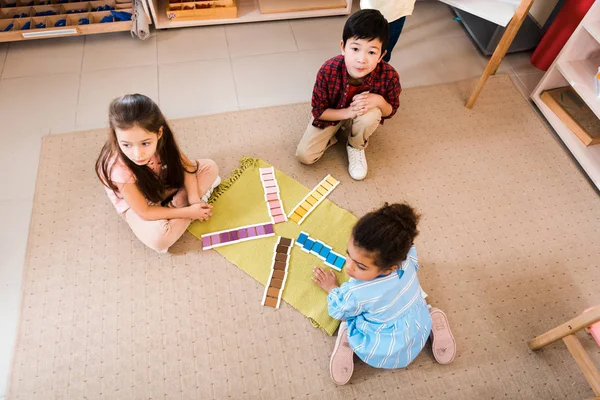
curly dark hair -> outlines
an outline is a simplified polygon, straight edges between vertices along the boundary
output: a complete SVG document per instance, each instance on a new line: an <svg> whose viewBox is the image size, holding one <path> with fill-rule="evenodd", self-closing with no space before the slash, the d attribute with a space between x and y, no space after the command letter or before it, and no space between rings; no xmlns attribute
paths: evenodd
<svg viewBox="0 0 600 400"><path fill-rule="evenodd" d="M382 271L400 263L405 260L418 232L417 225L421 216L414 209L407 204L391 204L385 203L384 206L363 216L354 227L352 233L355 245L373 254L375 265Z"/></svg>

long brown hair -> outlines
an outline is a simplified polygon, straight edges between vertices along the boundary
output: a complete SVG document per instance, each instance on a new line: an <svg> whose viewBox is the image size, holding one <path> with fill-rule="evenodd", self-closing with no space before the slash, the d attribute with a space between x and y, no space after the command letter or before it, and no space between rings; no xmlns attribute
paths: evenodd
<svg viewBox="0 0 600 400"><path fill-rule="evenodd" d="M96 162L96 173L101 182L116 193L118 193L118 187L110 179L113 168L117 160L121 160L135 176L137 187L147 200L157 203L162 201L166 190L171 189L178 189L184 186L184 171L194 172L193 166L185 164L184 160L171 130L165 118L156 103L146 96L139 94L130 94L114 99L109 106L109 136ZM149 132L157 134L162 126L162 135L158 141L156 151L164 167L159 177L146 165L140 166L131 161L121 150L116 136L115 127L123 130L129 129L137 126Z"/></svg>

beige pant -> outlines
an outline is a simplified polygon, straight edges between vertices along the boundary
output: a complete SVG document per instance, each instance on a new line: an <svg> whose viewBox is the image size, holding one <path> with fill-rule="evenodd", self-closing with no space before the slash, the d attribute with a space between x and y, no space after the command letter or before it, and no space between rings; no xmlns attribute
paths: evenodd
<svg viewBox="0 0 600 400"><path fill-rule="evenodd" d="M351 125L351 129L348 139L348 143L353 147L359 149L364 149L367 147L369 138L378 127L382 117L381 110L377 107L370 110L366 113L351 120L341 121L335 125L326 127L322 129L312 125L313 117L309 123L306 130L297 147L296 156L299 161L305 164L312 164L319 160L326 150L337 142L336 134L342 125L347 123Z"/></svg>
<svg viewBox="0 0 600 400"><path fill-rule="evenodd" d="M192 221L191 219L149 220L144 220L131 209L124 212L124 218L140 241L150 248L158 252L163 253L167 251L182 235ZM218 168L214 161L207 159L197 160L198 168L196 175L200 196L207 192L214 182L218 175ZM180 208L188 206L187 192L185 188L181 188L174 196L168 207Z"/></svg>

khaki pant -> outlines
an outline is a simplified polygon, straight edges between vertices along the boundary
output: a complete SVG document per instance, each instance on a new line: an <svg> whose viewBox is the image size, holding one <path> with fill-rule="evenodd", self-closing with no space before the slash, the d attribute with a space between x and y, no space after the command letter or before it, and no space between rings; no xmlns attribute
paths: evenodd
<svg viewBox="0 0 600 400"><path fill-rule="evenodd" d="M124 213L124 218L134 233L140 241L150 248L158 252L163 253L167 251L183 234L192 221L191 219L149 220L144 220L131 209ZM218 174L218 168L214 161L207 159L196 160L198 168L196 174L199 192L201 195L207 192L214 182ZM168 207L180 208L188 206L187 192L185 188L181 188L174 196Z"/></svg>
<svg viewBox="0 0 600 400"><path fill-rule="evenodd" d="M299 161L305 164L312 164L319 160L326 150L337 142L336 134L342 125L351 124L351 130L348 139L348 144L357 149L365 149L368 144L368 139L379 126L382 116L381 110L376 107L366 113L351 120L341 121L333 126L328 126L322 129L312 125L313 117L309 123L306 130L297 147L296 156Z"/></svg>

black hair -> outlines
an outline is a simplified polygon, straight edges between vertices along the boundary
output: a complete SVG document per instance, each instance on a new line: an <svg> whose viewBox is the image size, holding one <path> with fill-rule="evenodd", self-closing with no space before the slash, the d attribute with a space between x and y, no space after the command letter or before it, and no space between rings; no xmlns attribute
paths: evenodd
<svg viewBox="0 0 600 400"><path fill-rule="evenodd" d="M370 40L379 39L382 44L382 54L386 50L390 35L388 22L378 10L370 9L364 9L366 10L361 10L351 15L346 22L344 26L342 39L344 47L348 39L353 38Z"/></svg>
<svg viewBox="0 0 600 400"><path fill-rule="evenodd" d="M399 264L406 259L409 251L418 233L417 227L420 217L408 204L391 204L385 203L384 206L363 216L355 225L352 232L354 245L373 254L375 265L382 271Z"/></svg>

